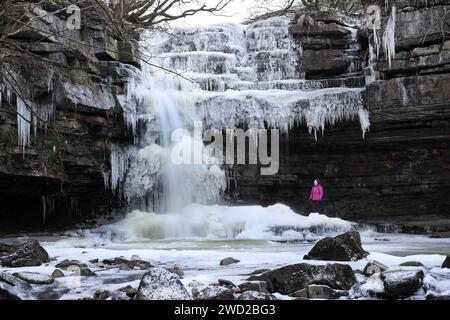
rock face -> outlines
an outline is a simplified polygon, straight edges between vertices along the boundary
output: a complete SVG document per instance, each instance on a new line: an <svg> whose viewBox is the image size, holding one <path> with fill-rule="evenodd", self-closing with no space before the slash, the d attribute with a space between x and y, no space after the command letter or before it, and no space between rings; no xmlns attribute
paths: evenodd
<svg viewBox="0 0 450 320"><path fill-rule="evenodd" d="M268 205L281 202L287 204L298 212L311 212L312 205L308 203L309 190L315 177L322 178L325 194L323 213L351 220L377 223L392 222L397 217L401 224L398 229L407 232L428 232L426 226L432 225L432 232L450 231L450 223L432 223L436 220L449 218L450 201L448 195L450 191L449 157L450 137L450 93L448 86L450 75L449 38L443 35L437 24L429 25L431 21L440 21L439 16L447 21L441 26L449 33L448 15L442 13L450 9L450 4L446 1L435 2L427 7L424 1L404 0L396 1L397 11L395 39L396 52L391 68L381 48L379 61L372 64L378 75L374 81L362 79L361 87L365 87L366 101L371 124L370 131L362 139L358 123L350 121L329 127L315 140L304 126L297 126L289 131L289 138L282 139L280 146L280 169L278 174L273 176L259 176L259 166L234 169L236 187L232 191L233 196L244 202ZM313 22L306 27L302 25L308 20L303 18L291 27L291 34L302 43L305 58L303 62L305 77L323 82L336 78L354 79L369 74L369 40L373 45L372 31L360 26L356 38L362 49L352 49L354 39L349 29L343 27L359 23L345 17L330 13L310 13ZM380 38L386 28L390 13L382 8L382 29L377 31ZM356 65L359 57L361 64L359 71L351 72L351 60ZM379 2L367 1L367 5ZM350 60L343 59L346 54ZM344 61L349 68L345 70Z"/></svg>
<svg viewBox="0 0 450 320"><path fill-rule="evenodd" d="M447 256L442 265L442 268L450 268L450 255L447 255Z"/></svg>
<svg viewBox="0 0 450 320"><path fill-rule="evenodd" d="M20 94L10 86L6 75L0 71L0 203L0 223L4 232L17 229L38 229L44 226L73 226L74 222L84 221L100 214L109 213L121 204L105 187L105 179L110 171L109 166L110 143L116 140L131 141L132 135L124 124L118 97L124 90L125 79L139 66L133 52L133 45L123 45L122 41L133 43L133 38L121 40L117 30L109 23L106 15L97 15L101 10L90 10L91 6L98 6L100 2L89 0L80 4L81 14L81 29L68 30L66 26L67 15L65 8L71 1L48 1L11 4L10 14L29 26L6 20L0 22L0 37L6 36L12 46L2 46L0 54L2 61L15 78ZM41 121L36 121L39 128L34 139L34 128L19 130L16 110L20 110L22 97ZM19 142L19 131L25 141L24 147ZM48 32L59 32L49 36Z"/></svg>
<svg viewBox="0 0 450 320"><path fill-rule="evenodd" d="M394 298L398 298L407 297L415 293L422 287L423 283L424 274L422 270L416 271L411 271L393 270L391 271L386 271L381 274L381 278L384 284L385 293L389 297Z"/></svg>
<svg viewBox="0 0 450 320"><path fill-rule="evenodd" d="M333 238L327 237L317 242L308 254L304 256L304 259L335 261L349 261L362 259L369 254L362 248L360 236L358 232L354 231L342 234Z"/></svg>
<svg viewBox="0 0 450 320"><path fill-rule="evenodd" d="M187 300L191 299L189 293L176 275L164 269L155 267L151 269L142 277L135 299L138 300Z"/></svg>
<svg viewBox="0 0 450 320"><path fill-rule="evenodd" d="M323 285L329 286L330 288L342 290L349 290L356 282L356 278L350 266L342 264L314 265L302 263L300 264L290 265L281 268L266 272L259 276L253 276L248 279L249 281L260 280L267 282L269 292L278 292L282 294L291 294L304 288L312 284Z"/></svg>
<svg viewBox="0 0 450 320"><path fill-rule="evenodd" d="M0 265L7 267L18 267L35 266L39 266L44 263L49 262L49 256L45 249L40 246L36 240L31 240L17 246L15 246L11 249L10 253L4 256L0 256Z"/></svg>

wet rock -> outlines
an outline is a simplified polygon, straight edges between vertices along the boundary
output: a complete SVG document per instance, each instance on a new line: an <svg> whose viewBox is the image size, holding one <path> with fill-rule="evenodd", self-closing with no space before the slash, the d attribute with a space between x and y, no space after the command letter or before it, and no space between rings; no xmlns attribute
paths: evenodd
<svg viewBox="0 0 450 320"><path fill-rule="evenodd" d="M87 265L77 260L70 260L66 259L61 262L55 265L57 266L54 267L61 269L66 270L78 268L80 269L86 267L87 267Z"/></svg>
<svg viewBox="0 0 450 320"><path fill-rule="evenodd" d="M139 286L138 291L135 297L136 300L190 300L190 295L180 280L178 276L164 269L155 267L151 269L143 276Z"/></svg>
<svg viewBox="0 0 450 320"><path fill-rule="evenodd" d="M63 272L59 269L55 269L52 274L53 275L51 275L53 279L60 278L64 277L65 276Z"/></svg>
<svg viewBox="0 0 450 320"><path fill-rule="evenodd" d="M195 288L199 287L203 285L201 282L194 280L192 281L187 285L190 287Z"/></svg>
<svg viewBox="0 0 450 320"><path fill-rule="evenodd" d="M96 276L96 273L89 269L90 268L84 267L80 269L79 270L79 274L78 274L79 276L90 277Z"/></svg>
<svg viewBox="0 0 450 320"><path fill-rule="evenodd" d="M51 276L46 275L33 272L19 272L12 275L19 279L20 279L30 284L42 285L46 285L51 284L54 282L54 278Z"/></svg>
<svg viewBox="0 0 450 320"><path fill-rule="evenodd" d="M222 286L231 287L236 287L236 285L232 282L228 280L222 279L218 279L218 283Z"/></svg>
<svg viewBox="0 0 450 320"><path fill-rule="evenodd" d="M130 261L126 259L121 257L117 257L113 259L104 259L102 262L107 265L115 265L126 264Z"/></svg>
<svg viewBox="0 0 450 320"><path fill-rule="evenodd" d="M194 290L193 292L194 298L196 300L234 300L234 296L233 291L227 288L219 286L209 286L200 290L194 294Z"/></svg>
<svg viewBox="0 0 450 320"><path fill-rule="evenodd" d="M21 300L17 294L16 289L12 286L8 284L0 282L0 301L3 300Z"/></svg>
<svg viewBox="0 0 450 320"><path fill-rule="evenodd" d="M420 262L416 261L406 261L408 262L401 263L400 266L409 267L421 267L425 266Z"/></svg>
<svg viewBox="0 0 450 320"><path fill-rule="evenodd" d="M426 300L450 300L450 295L439 295L432 293L426 295Z"/></svg>
<svg viewBox="0 0 450 320"><path fill-rule="evenodd" d="M225 258L220 261L220 265L223 266L225 266L238 263L241 261L231 257L226 257L228 258Z"/></svg>
<svg viewBox="0 0 450 320"><path fill-rule="evenodd" d="M410 296L416 292L422 287L423 283L424 273L422 270L416 271L393 270L381 273L381 280L383 281L385 292L388 297L395 298L401 298Z"/></svg>
<svg viewBox="0 0 450 320"><path fill-rule="evenodd" d="M322 239L318 242L314 246L307 255L304 256L304 259L311 260L344 261L358 260L366 257L368 254L362 247L359 232L353 231L345 233L333 238L329 237Z"/></svg>
<svg viewBox="0 0 450 320"><path fill-rule="evenodd" d="M0 272L0 283L5 283L13 287L17 288L17 290L22 291L26 291L31 290L32 287L26 282L6 272Z"/></svg>
<svg viewBox="0 0 450 320"><path fill-rule="evenodd" d="M9 254L0 257L0 264L5 267L16 267L39 266L50 261L49 256L45 249L39 245L38 241L34 240L31 240L16 246L12 248Z"/></svg>
<svg viewBox="0 0 450 320"><path fill-rule="evenodd" d="M247 279L250 281L258 280L267 282L269 292L278 292L282 294L291 294L302 289L312 284L326 285L334 289L345 290L349 290L357 281L355 276L350 266L342 264L312 265L304 263L287 266L267 272L266 272L259 276L252 276Z"/></svg>
<svg viewBox="0 0 450 320"><path fill-rule="evenodd" d="M150 262L142 260L132 260L128 262L127 265L130 269L137 270L146 270L153 267L153 266Z"/></svg>
<svg viewBox="0 0 450 320"><path fill-rule="evenodd" d="M344 290L334 290L328 286L320 285L310 285L305 288L296 292L291 295L292 297L310 299L321 299L334 300L344 296L348 296L348 291Z"/></svg>
<svg viewBox="0 0 450 320"><path fill-rule="evenodd" d="M238 286L241 291L244 292L249 291L268 292L267 289L267 283L264 281L249 281L242 283Z"/></svg>
<svg viewBox="0 0 450 320"><path fill-rule="evenodd" d="M442 265L442 268L450 268L450 255L447 255L447 256Z"/></svg>
<svg viewBox="0 0 450 320"><path fill-rule="evenodd" d="M125 287L119 289L119 291L124 292L129 298L133 298L135 297L137 293L137 289L132 287L132 286L129 285Z"/></svg>
<svg viewBox="0 0 450 320"><path fill-rule="evenodd" d="M368 277L376 273L380 273L387 270L388 268L388 267L381 263L377 261L373 260L374 261L369 261L366 265L363 270L363 274Z"/></svg>
<svg viewBox="0 0 450 320"><path fill-rule="evenodd" d="M237 300L277 300L275 296L274 295L258 291L253 291L249 290L251 291L245 291L245 292L238 296Z"/></svg>
<svg viewBox="0 0 450 320"><path fill-rule="evenodd" d="M106 300L113 295L112 294L110 291L106 290L98 290L94 293L93 298L95 300Z"/></svg>
<svg viewBox="0 0 450 320"><path fill-rule="evenodd" d="M67 289L56 291L52 289L52 290L44 292L38 294L37 299L40 300L59 300L63 295L69 291L69 289Z"/></svg>
<svg viewBox="0 0 450 320"><path fill-rule="evenodd" d="M181 280L182 278L183 280L184 274L184 273L182 269L178 266L174 266L170 268L167 270L179 276Z"/></svg>
<svg viewBox="0 0 450 320"><path fill-rule="evenodd" d="M89 263L95 264L99 262L99 259L93 259L88 261L91 262Z"/></svg>

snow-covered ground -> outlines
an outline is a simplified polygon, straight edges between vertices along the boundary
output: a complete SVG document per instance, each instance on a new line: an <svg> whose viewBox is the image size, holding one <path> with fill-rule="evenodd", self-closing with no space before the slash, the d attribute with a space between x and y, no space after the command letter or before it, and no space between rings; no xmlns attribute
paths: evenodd
<svg viewBox="0 0 450 320"><path fill-rule="evenodd" d="M272 269L286 265L303 262L303 257L312 247L317 239L329 235L334 235L356 226L352 223L315 214L309 217L296 215L285 206L278 205L270 208L255 207L209 207L209 218L197 212L201 219L205 219L216 228L195 229L195 216L154 216L140 212L131 215L117 223L94 230L74 231L61 236L42 237L38 239L54 260L49 264L38 267L3 269L11 272L28 271L50 274L54 271L55 265L65 259L75 259L87 264L98 275L94 277L72 277L70 272L65 271L67 277L56 279L56 283L51 286L34 286L33 296L52 287L65 292L61 299L91 298L96 290L115 290L130 285L136 288L144 271L122 270L118 268L100 268L88 261L95 259L103 260L118 257L130 259L134 256L149 261L155 266L168 267L179 266L184 272L183 282L187 288L193 280L205 285L216 282L220 279L226 279L238 284L242 282L254 271L260 269ZM420 261L426 274L424 282L429 293L450 294L450 269L439 268L450 250L450 239L435 239L424 236L399 234L382 234L369 230L360 230L364 249L371 254L365 259L347 263L355 270L362 270L369 260L377 260L392 269L417 270L417 267L399 267L401 263L409 261ZM174 225L181 224L185 225L170 239L158 238L162 230L169 227L169 223ZM380 283L375 281L364 284L366 280L363 276L357 275L364 290L372 289ZM278 235L274 234L271 240L269 228L282 226L291 230ZM239 260L239 263L220 267L219 262L224 258L230 256ZM241 231L233 234L225 232L228 227L231 231L238 223ZM306 263L325 264L331 262L307 260ZM301 226L311 231L305 239ZM422 292L412 298L423 298L426 292ZM212 235L204 235L205 230L214 231ZM200 234L185 233L196 229ZM245 217L243 210L248 213ZM314 228L319 225L323 228Z"/></svg>

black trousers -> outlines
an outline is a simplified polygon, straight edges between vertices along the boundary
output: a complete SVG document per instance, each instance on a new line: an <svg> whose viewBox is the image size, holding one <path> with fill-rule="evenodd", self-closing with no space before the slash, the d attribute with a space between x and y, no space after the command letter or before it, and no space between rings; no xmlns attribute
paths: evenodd
<svg viewBox="0 0 450 320"><path fill-rule="evenodd" d="M317 213L322 213L323 210L322 205L322 201L312 201L312 212Z"/></svg>

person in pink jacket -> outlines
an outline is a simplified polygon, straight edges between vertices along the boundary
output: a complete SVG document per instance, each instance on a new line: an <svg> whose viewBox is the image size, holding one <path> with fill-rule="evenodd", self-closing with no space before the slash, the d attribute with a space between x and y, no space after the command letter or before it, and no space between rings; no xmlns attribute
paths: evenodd
<svg viewBox="0 0 450 320"><path fill-rule="evenodd" d="M311 189L310 196L310 200L311 200L313 204L313 208L314 212L320 212L322 208L322 202L324 193L322 185L321 185L317 179L316 179L312 188Z"/></svg>

